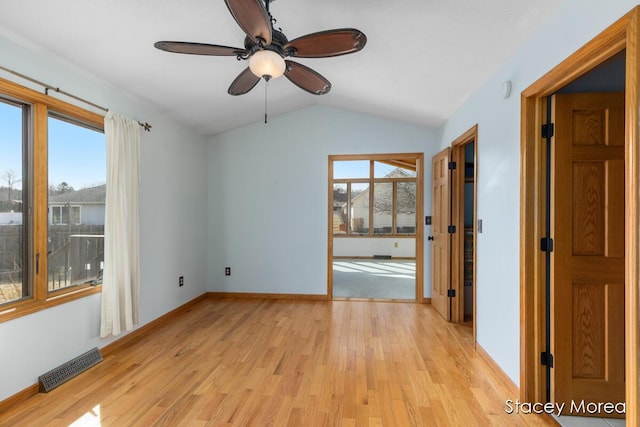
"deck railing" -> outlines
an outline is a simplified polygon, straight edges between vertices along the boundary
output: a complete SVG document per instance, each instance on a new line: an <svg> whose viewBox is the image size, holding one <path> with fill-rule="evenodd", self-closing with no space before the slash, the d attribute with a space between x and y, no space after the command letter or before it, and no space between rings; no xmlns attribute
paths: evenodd
<svg viewBox="0 0 640 427"><path fill-rule="evenodd" d="M51 291L71 286L88 283L94 284L100 284L102 279L102 271L104 264L104 235L92 234L73 234L68 236L68 241L49 254L48 259L48 289Z"/></svg>

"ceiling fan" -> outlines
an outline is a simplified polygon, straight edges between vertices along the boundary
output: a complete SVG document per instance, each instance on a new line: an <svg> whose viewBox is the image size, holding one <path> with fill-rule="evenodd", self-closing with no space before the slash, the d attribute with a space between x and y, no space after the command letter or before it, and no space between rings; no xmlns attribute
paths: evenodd
<svg viewBox="0 0 640 427"><path fill-rule="evenodd" d="M216 56L234 56L239 60L249 60L249 66L237 76L228 89L229 95L242 95L252 90L263 77L267 81L283 75L300 88L312 94L321 95L328 93L331 88L331 83L319 73L304 65L284 58L320 58L337 56L357 52L365 46L367 38L361 31L351 28L329 30L308 34L289 41L280 29L276 30L273 26L275 22L269 11L269 4L275 0L224 0L227 7L239 26L246 34L243 48L239 48L201 43L174 41L158 41L153 45L158 49L169 52L188 54Z"/></svg>

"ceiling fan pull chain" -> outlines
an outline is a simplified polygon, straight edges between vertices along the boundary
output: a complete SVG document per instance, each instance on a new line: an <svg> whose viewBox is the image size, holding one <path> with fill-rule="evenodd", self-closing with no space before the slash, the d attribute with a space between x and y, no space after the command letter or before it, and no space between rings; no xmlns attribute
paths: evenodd
<svg viewBox="0 0 640 427"><path fill-rule="evenodd" d="M264 112L265 110L264 117L264 123L267 124L267 101L268 91L269 79L266 79L265 77L265 99Z"/></svg>

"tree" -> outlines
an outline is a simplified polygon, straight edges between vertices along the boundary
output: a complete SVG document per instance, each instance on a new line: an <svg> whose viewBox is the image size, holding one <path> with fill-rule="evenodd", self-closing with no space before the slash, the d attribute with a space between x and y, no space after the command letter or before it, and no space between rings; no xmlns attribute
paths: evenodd
<svg viewBox="0 0 640 427"><path fill-rule="evenodd" d="M403 181L405 182L396 182L396 213L401 214L414 214L416 209L416 182ZM374 210L377 212L385 212L392 213L393 205L393 183L379 183L374 186ZM386 176L392 178L406 178L416 176L401 169L396 169Z"/></svg>
<svg viewBox="0 0 640 427"><path fill-rule="evenodd" d="M397 204L396 202L397 213L402 214L415 214L416 208L416 182L398 182L397 185Z"/></svg>
<svg viewBox="0 0 640 427"><path fill-rule="evenodd" d="M13 209L13 205L12 201L13 197L13 189L14 185L21 181L21 179L17 179L16 174L12 169L8 169L2 176L3 179L7 184L8 189L7 194L7 202L9 210Z"/></svg>
<svg viewBox="0 0 640 427"><path fill-rule="evenodd" d="M49 191L50 195L58 195L63 194L69 192L75 191L74 188L64 181L59 184L57 186L53 186L53 185L49 186Z"/></svg>
<svg viewBox="0 0 640 427"><path fill-rule="evenodd" d="M74 188L67 183L63 181L56 187L57 194L63 194L69 192L74 191Z"/></svg>

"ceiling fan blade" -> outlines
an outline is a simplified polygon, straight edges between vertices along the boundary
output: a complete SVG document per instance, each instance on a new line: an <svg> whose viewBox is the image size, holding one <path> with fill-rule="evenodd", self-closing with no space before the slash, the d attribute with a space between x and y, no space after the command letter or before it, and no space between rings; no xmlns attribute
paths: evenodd
<svg viewBox="0 0 640 427"><path fill-rule="evenodd" d="M236 96L244 94L248 92L256 86L260 79L260 77L255 76L251 71L249 67L248 67L240 73L232 83L228 90L228 94Z"/></svg>
<svg viewBox="0 0 640 427"><path fill-rule="evenodd" d="M287 43L284 48L285 51L293 50L292 56L306 58L316 58L329 57L343 55L359 51L365 46L367 39L364 33L356 29L348 28L344 29L337 29L318 32L299 37Z"/></svg>
<svg viewBox="0 0 640 427"><path fill-rule="evenodd" d="M310 68L298 63L292 61L286 60L286 67L284 75L292 82L299 87L304 90L315 95L322 95L328 93L331 88L331 83L318 73Z"/></svg>
<svg viewBox="0 0 640 427"><path fill-rule="evenodd" d="M272 34L271 20L263 4L262 0L225 0L227 7L239 26L246 34L250 38L256 43L260 38L266 46L271 44Z"/></svg>
<svg viewBox="0 0 640 427"><path fill-rule="evenodd" d="M246 55L247 53L246 49L216 45L200 43L173 41L158 41L153 45L158 49L169 52L188 54L220 56L231 56Z"/></svg>

